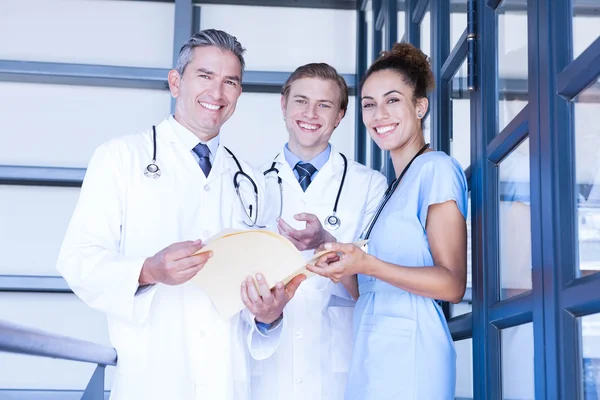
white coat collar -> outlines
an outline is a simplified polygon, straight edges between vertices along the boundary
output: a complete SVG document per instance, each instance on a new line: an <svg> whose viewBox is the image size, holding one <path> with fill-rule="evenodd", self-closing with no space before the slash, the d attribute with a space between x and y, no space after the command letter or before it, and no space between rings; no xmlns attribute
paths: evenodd
<svg viewBox="0 0 600 400"><path fill-rule="evenodd" d="M225 150L224 146L219 144L215 155L211 171L208 177L205 177L193 156L191 150L187 144L183 142L179 136L175 131L167 118L156 126L157 132L157 140L162 140L164 144L168 144L174 149L181 154L182 161L191 172L197 175L199 179L206 180L207 183L218 177L222 174L229 171L233 167L238 169L230 154ZM160 158L160 149L157 149L157 158Z"/></svg>
<svg viewBox="0 0 600 400"><path fill-rule="evenodd" d="M324 183L330 179L335 173L341 169L343 169L344 161L341 155L333 145L331 145L331 153L329 159L318 173L314 182ZM275 166L279 171L279 175L283 181L295 186L301 191L300 187L296 178L286 159L283 150L274 158ZM310 190L310 185L308 190Z"/></svg>

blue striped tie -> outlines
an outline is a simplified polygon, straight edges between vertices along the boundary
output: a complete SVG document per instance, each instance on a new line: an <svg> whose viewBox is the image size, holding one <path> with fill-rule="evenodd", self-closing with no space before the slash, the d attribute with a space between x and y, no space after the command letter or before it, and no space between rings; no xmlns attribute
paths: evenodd
<svg viewBox="0 0 600 400"><path fill-rule="evenodd" d="M306 191L311 182L311 177L317 170L312 164L308 163L298 162L294 168L298 174L298 180L301 187L303 191Z"/></svg>
<svg viewBox="0 0 600 400"><path fill-rule="evenodd" d="M210 150L206 144L200 143L193 148L193 152L199 157L199 165L207 178L209 174L211 169L211 164L209 156L210 156Z"/></svg>

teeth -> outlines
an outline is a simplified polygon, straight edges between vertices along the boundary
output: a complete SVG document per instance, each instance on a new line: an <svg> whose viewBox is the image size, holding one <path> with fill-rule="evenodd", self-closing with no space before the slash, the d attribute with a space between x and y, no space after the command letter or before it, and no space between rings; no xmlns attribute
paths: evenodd
<svg viewBox="0 0 600 400"><path fill-rule="evenodd" d="M312 125L304 123L299 123L299 126L304 129L313 130L319 129L318 128L318 126L314 125Z"/></svg>
<svg viewBox="0 0 600 400"><path fill-rule="evenodd" d="M395 127L395 125L390 125L382 127L375 128L375 129L378 134L382 134L390 131L394 129Z"/></svg>
<svg viewBox="0 0 600 400"><path fill-rule="evenodd" d="M200 103L203 107L208 109L211 110L217 110L221 108L221 106L210 104L211 103L200 102Z"/></svg>

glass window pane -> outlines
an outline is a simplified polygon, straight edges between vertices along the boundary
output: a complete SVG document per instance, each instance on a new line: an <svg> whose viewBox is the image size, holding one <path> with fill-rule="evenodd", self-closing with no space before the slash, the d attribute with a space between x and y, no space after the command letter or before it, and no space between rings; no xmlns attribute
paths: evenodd
<svg viewBox="0 0 600 400"><path fill-rule="evenodd" d="M472 339L466 339L454 343L457 357L456 358L456 383L455 398L464 400L473 398L473 343Z"/></svg>
<svg viewBox="0 0 600 400"><path fill-rule="evenodd" d="M581 276L600 271L600 117L598 113L600 101L600 79L578 95L574 100L574 116L576 167L576 186L575 191L577 198L578 226L578 247L579 269Z"/></svg>
<svg viewBox="0 0 600 400"><path fill-rule="evenodd" d="M374 22L373 19L372 2L373 1L369 0L366 7L365 17L367 29L367 68L372 63L374 59L373 46L373 26Z"/></svg>
<svg viewBox="0 0 600 400"><path fill-rule="evenodd" d="M406 16L405 12L406 8L406 0L398 0L397 7L398 12L397 15L397 29L398 33L397 38L397 42L401 42L404 36L406 31L406 27L405 20Z"/></svg>
<svg viewBox="0 0 600 400"><path fill-rule="evenodd" d="M501 162L499 166L499 226L500 258L501 299L508 298L526 291L532 289L531 264L531 228L530 195L529 150L529 140L526 139Z"/></svg>
<svg viewBox="0 0 600 400"><path fill-rule="evenodd" d="M502 379L502 398L505 399L533 400L535 398L534 381L534 351L533 326L531 322L526 324L505 329L501 331Z"/></svg>
<svg viewBox="0 0 600 400"><path fill-rule="evenodd" d="M497 10L498 22L498 86L499 92L498 133L502 131L514 117L527 103L528 58L527 39L527 13L522 0L504 0ZM516 11L514 5L521 5Z"/></svg>
<svg viewBox="0 0 600 400"><path fill-rule="evenodd" d="M431 38L430 34L431 32L430 15L429 6L424 16L420 26L420 31L421 49L426 55L431 56Z"/></svg>
<svg viewBox="0 0 600 400"><path fill-rule="evenodd" d="M596 400L600 398L600 314L594 314L583 317L579 319L581 336L582 352L582 373L581 375L582 379L584 399L589 400Z"/></svg>
<svg viewBox="0 0 600 400"><path fill-rule="evenodd" d="M454 48L467 26L467 18L466 7L463 12L463 9L459 12L451 12L450 17L450 51ZM451 4L451 10L453 10L456 6ZM461 9L465 6L461 7Z"/></svg>
<svg viewBox="0 0 600 400"><path fill-rule="evenodd" d="M470 166L470 109L469 92L467 89L467 61L465 59L457 72L449 83L450 87L450 107L452 119L450 137L451 141L450 146L451 155L458 160L464 170Z"/></svg>
<svg viewBox="0 0 600 400"><path fill-rule="evenodd" d="M573 57L576 58L590 45L600 36L600 7L590 7L590 0L572 0L573 14L572 28L573 30Z"/></svg>

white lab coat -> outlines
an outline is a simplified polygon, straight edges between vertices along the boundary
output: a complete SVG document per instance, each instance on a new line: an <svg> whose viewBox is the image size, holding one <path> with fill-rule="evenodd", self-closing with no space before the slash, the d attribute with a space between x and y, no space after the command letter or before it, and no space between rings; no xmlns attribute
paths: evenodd
<svg viewBox="0 0 600 400"><path fill-rule="evenodd" d="M354 301L342 284L334 284L328 279L318 276L313 276L301 284L295 296L285 308L286 325L279 346L271 358L260 361L252 360L252 398L256 400L330 400L343 399L345 385L351 357L352 341L352 320ZM297 229L304 229L305 223L294 220L293 215L303 211L317 215L324 226L324 219L331 214L342 177L344 163L340 154L333 147L330 158L304 193L301 188L282 151L275 159L283 185L283 206L282 219ZM341 242L352 242L358 239L363 228L371 218L387 187L385 178L382 174L348 159L348 171L339 202L337 214L341 221L341 228L331 233ZM268 206L271 213L278 213L280 203L277 189L270 185L276 185L276 174L267 177L266 181L269 186ZM303 255L308 259L313 255L313 251L305 251ZM265 168L270 168L272 161Z"/></svg>
<svg viewBox="0 0 600 400"><path fill-rule="evenodd" d="M142 174L152 157L152 130L112 140L99 147L91 159L76 207L59 256L57 267L75 293L88 305L107 314L110 338L118 354L118 363L111 396L112 400L153 399L179 399L243 400L249 396L249 362L247 354L260 359L269 356L278 344L281 327L264 336L257 329L248 310L227 321L221 319L209 299L201 290L189 283L177 286L158 284L137 294L139 276L144 260L174 242L207 238L225 228L243 228L241 207L232 184L234 173L238 170L231 156L220 145L216 153L211 173L205 177L189 149L184 145L166 119L157 128L157 164L162 170L162 177L151 180ZM265 184L247 164L242 162L243 169L255 178L262 192Z"/></svg>

